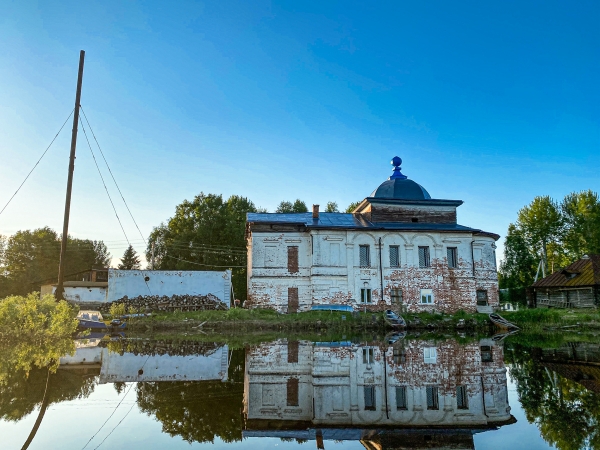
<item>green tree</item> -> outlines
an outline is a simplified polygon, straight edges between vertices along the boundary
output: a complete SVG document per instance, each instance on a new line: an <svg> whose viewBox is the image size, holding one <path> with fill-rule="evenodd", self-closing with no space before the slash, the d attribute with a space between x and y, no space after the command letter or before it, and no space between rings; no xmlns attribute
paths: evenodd
<svg viewBox="0 0 600 450"><path fill-rule="evenodd" d="M216 436L226 442L240 441L242 437L242 417L240 413L243 403L243 372L244 349L233 350L229 373L229 380L225 382L218 381L174 382L151 382L137 383L137 397L140 410L162 422L163 431L173 436L181 436L186 442L213 442ZM235 370L240 366L242 370Z"/></svg>
<svg viewBox="0 0 600 450"><path fill-rule="evenodd" d="M522 233L514 224L510 224L508 230L504 245L504 260L501 262L499 270L499 288L519 289L527 287L532 284L537 264L534 255L532 254Z"/></svg>
<svg viewBox="0 0 600 450"><path fill-rule="evenodd" d="M561 204L560 208L565 224L562 239L565 251L571 261L579 259L586 254L596 254L600 253L600 200L597 193L589 190L576 193L567 194Z"/></svg>
<svg viewBox="0 0 600 450"><path fill-rule="evenodd" d="M60 254L61 240L56 232L48 227L38 229L20 231L4 240L3 250L0 254L0 290L0 298L9 295L24 295L34 290L38 290L42 284L55 281L57 277ZM105 244L101 241L76 239L68 237L65 274L72 274L90 269L95 265L103 266L107 265L110 259L110 255Z"/></svg>
<svg viewBox="0 0 600 450"><path fill-rule="evenodd" d="M254 204L246 198L239 196L232 196L226 201L219 195L202 193L190 201L186 200L176 207L174 216L164 223L153 229L149 239L146 257L150 261L152 244L154 244L155 268L162 270L224 270L231 267L233 271L232 282L236 298L245 299L246 295L246 241L245 237L246 217L247 212L257 212Z"/></svg>
<svg viewBox="0 0 600 450"><path fill-rule="evenodd" d="M325 212L330 213L335 213L339 212L338 204L335 202L331 201L327 203L326 207Z"/></svg>
<svg viewBox="0 0 600 450"><path fill-rule="evenodd" d="M121 263L118 265L118 269L123 270L135 270L140 269L140 261L139 257L136 252L130 244L125 251L121 259Z"/></svg>
<svg viewBox="0 0 600 450"><path fill-rule="evenodd" d="M356 201L358 202L353 202L349 204L345 211L347 213L352 213L356 208L362 201Z"/></svg>
<svg viewBox="0 0 600 450"><path fill-rule="evenodd" d="M520 230L532 254L538 254L541 250L548 268L548 244L558 242L561 235L563 222L558 205L548 196L537 196L529 205L524 207L519 211L517 221L517 226Z"/></svg>
<svg viewBox="0 0 600 450"><path fill-rule="evenodd" d="M299 213L308 212L308 209L305 203L298 198L294 203L286 201L282 201L278 206L275 212L278 213Z"/></svg>
<svg viewBox="0 0 600 450"><path fill-rule="evenodd" d="M528 421L537 425L543 438L550 444L561 450L577 450L583 448L600 448L600 434L599 430L600 410L600 396L586 389L576 382L563 377L549 370L535 356L541 350L516 344L513 344L506 354L511 378L516 382L518 396ZM571 366L571 371L576 373L575 366Z"/></svg>

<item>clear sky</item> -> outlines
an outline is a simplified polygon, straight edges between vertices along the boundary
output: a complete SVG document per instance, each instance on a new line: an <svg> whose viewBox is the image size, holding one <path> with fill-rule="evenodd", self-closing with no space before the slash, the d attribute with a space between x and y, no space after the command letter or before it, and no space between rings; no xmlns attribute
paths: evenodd
<svg viewBox="0 0 600 450"><path fill-rule="evenodd" d="M172 215L177 204L201 192L243 195L272 212L281 200L303 199L308 205L336 201L342 208L367 196L392 173L389 160L397 154L404 160L402 172L425 187L433 198L462 199L458 223L504 234L520 208L539 194L560 199L571 191L590 189L600 192L600 1L511 1L493 2L469 1L233 1L189 2L137 1L0 1L0 209L13 193L73 108L79 50L87 51L81 102L144 235ZM11 205L0 217L0 235L46 225L61 230L71 127L70 122ZM70 230L75 237L106 240L114 257L120 257L126 246L83 136L79 137ZM127 232L140 253L145 248L114 187L108 184Z"/></svg>

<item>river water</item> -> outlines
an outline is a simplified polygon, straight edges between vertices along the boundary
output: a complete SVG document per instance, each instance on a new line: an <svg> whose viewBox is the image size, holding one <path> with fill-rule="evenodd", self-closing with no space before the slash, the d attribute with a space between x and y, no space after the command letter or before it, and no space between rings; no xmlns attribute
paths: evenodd
<svg viewBox="0 0 600 450"><path fill-rule="evenodd" d="M9 384L0 387L0 449L20 449L29 436L33 436L29 449L176 449L203 448L248 449L274 448L361 449L375 450L409 448L497 449L600 448L600 345L562 340L553 346L518 335L499 341L469 337L426 338L398 335L382 338L346 337L334 342L294 338L242 345L223 342L202 342L200 338L180 340L113 338L78 340L76 354L62 358L57 373L49 375L47 369L32 369L27 376L19 371L11 375ZM36 430L35 425L42 405L45 412Z"/></svg>

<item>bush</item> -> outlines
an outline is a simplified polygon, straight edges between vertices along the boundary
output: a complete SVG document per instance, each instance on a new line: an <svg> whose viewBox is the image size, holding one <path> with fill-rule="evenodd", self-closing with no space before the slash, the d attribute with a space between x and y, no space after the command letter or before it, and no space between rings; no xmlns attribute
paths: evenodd
<svg viewBox="0 0 600 450"><path fill-rule="evenodd" d="M118 317L122 316L126 314L126 307L124 303L112 303L110 307L109 312L110 313L112 317Z"/></svg>
<svg viewBox="0 0 600 450"><path fill-rule="evenodd" d="M10 296L0 301L0 386L6 381L8 374L18 370L29 371L31 367L47 367L54 371L58 368L60 357L74 352L73 334L77 329L76 311L65 301L56 302L55 298L51 295L45 295L41 300L38 293L34 292L26 296Z"/></svg>

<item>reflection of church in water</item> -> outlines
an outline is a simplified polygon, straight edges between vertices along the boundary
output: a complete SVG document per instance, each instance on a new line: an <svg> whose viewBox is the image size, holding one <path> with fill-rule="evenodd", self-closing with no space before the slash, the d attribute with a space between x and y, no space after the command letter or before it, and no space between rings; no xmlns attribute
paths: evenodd
<svg viewBox="0 0 600 450"><path fill-rule="evenodd" d="M473 434L514 422L508 403L506 371L503 360L503 348L486 339L475 343L463 345L451 340L438 343L416 340L400 340L393 344L367 346L339 343L335 345L302 341L278 342L258 346L247 352L244 395L245 437L273 437L317 440L317 448L324 448L323 440L359 440L367 449L422 448L474 448Z"/></svg>

